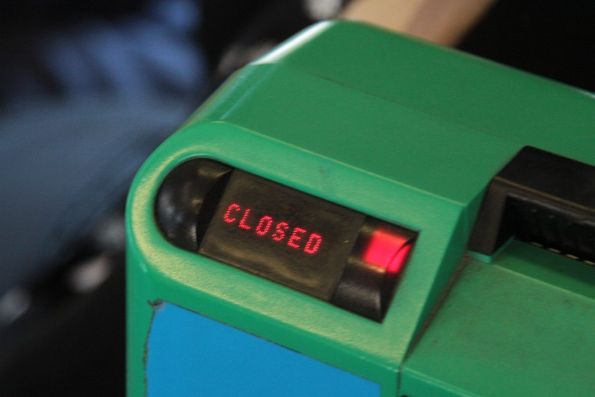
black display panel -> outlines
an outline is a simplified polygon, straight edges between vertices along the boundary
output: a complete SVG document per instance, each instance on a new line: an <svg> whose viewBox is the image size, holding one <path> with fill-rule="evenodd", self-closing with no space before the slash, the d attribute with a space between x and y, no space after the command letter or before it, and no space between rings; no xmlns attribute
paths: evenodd
<svg viewBox="0 0 595 397"><path fill-rule="evenodd" d="M267 278L325 300L330 300L341 277L365 219L365 215L235 169L229 180L200 245L199 253Z"/></svg>
<svg viewBox="0 0 595 397"><path fill-rule="evenodd" d="M158 191L155 203L155 220L163 236L173 245L254 274L318 298L356 314L378 321L383 319L413 247L418 233L380 220L209 159L196 158L178 165L164 179Z"/></svg>

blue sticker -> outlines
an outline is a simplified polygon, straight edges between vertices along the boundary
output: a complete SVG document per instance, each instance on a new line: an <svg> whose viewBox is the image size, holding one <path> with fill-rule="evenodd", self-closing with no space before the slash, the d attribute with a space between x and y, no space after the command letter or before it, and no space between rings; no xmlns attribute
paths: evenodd
<svg viewBox="0 0 595 397"><path fill-rule="evenodd" d="M379 385L291 350L173 305L165 304L156 312L149 339L147 377L149 397L176 396L241 397L335 397L372 397L381 395Z"/></svg>

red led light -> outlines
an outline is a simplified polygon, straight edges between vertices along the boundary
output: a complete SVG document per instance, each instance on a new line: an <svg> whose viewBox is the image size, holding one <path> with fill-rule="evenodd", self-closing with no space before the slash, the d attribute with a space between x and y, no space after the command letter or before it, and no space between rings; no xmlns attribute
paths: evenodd
<svg viewBox="0 0 595 397"><path fill-rule="evenodd" d="M256 227L255 231L257 235L261 236L265 236L269 231L271 227L273 222L273 218L269 216L263 216L259 221Z"/></svg>
<svg viewBox="0 0 595 397"><path fill-rule="evenodd" d="M304 247L304 252L312 255L317 253L322 243L322 236L318 234L314 233L312 233L309 238L305 246Z"/></svg>
<svg viewBox="0 0 595 397"><path fill-rule="evenodd" d="M250 216L251 209L247 208L249 209L245 209L242 217L238 225L239 228L246 230L251 230L252 228L247 222Z"/></svg>
<svg viewBox="0 0 595 397"><path fill-rule="evenodd" d="M233 211L234 213L239 212L241 208L238 204L234 203L233 203L228 206L226 211L224 214L223 218L226 223L230 223L230 224L234 223L237 219L231 216Z"/></svg>
<svg viewBox="0 0 595 397"><path fill-rule="evenodd" d="M303 235L306 231L307 230L299 227L295 227L297 228L294 228L292 233L288 241L287 245L295 249L299 249L300 247L299 243L302 238Z"/></svg>
<svg viewBox="0 0 595 397"><path fill-rule="evenodd" d="M380 229L374 231L371 236L362 258L365 263L385 271L392 274L396 274L400 272L406 262L412 246L411 242L409 238L387 230Z"/></svg>
<svg viewBox="0 0 595 397"><path fill-rule="evenodd" d="M278 222L275 228L275 232L273 233L272 238L273 240L279 242L284 240L286 236L286 232L288 228L289 230L289 225L285 222Z"/></svg>
<svg viewBox="0 0 595 397"><path fill-rule="evenodd" d="M284 221L276 221L271 215L264 215L260 217L254 215L251 208L244 207L237 203L230 203L223 214L222 220L226 223L234 226L247 232L251 232L260 237L268 237L278 243L283 243L287 246L296 250L300 250L309 255L314 255L319 252L323 241L323 236L317 233L309 233L307 229L299 226L292 226Z"/></svg>

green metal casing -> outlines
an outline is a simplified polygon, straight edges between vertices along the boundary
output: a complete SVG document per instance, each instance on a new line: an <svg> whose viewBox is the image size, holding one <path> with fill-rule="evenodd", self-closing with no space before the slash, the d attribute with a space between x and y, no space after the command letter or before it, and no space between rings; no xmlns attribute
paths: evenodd
<svg viewBox="0 0 595 397"><path fill-rule="evenodd" d="M169 302L266 339L380 384L382 396L467 396L595 395L595 268L516 241L492 259L466 254L466 245L488 182L525 144L595 165L595 100L588 93L451 50L441 48L349 21L316 24L255 62L240 70L176 133L154 152L139 172L131 188L127 210L127 280L128 395L143 396L146 392L145 366L147 340L156 301ZM274 283L170 245L159 232L154 219L154 199L161 181L174 166L194 157L211 158L293 188L419 232L415 249L384 321L380 324Z"/></svg>

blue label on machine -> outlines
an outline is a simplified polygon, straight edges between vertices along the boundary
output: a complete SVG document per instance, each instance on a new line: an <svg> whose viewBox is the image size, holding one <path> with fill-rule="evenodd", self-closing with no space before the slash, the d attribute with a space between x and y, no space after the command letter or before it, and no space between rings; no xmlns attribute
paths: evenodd
<svg viewBox="0 0 595 397"><path fill-rule="evenodd" d="M331 396L354 397L371 397L380 395L380 388L377 384L275 344L171 304L164 304L155 314L148 345L147 379L148 397L171 396L192 396L227 397L231 396L258 397L278 396L295 397L327 397Z"/></svg>

